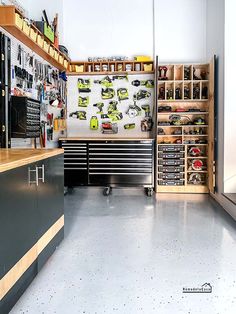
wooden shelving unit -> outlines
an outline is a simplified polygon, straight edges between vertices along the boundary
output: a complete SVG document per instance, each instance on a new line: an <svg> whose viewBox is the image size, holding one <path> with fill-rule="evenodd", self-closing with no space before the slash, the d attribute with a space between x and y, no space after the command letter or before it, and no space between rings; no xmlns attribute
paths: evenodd
<svg viewBox="0 0 236 314"><path fill-rule="evenodd" d="M139 62L141 61L118 61L88 62L76 61L70 63L69 69L67 74L70 75L111 75L134 74L154 74L154 65L153 61Z"/></svg>
<svg viewBox="0 0 236 314"><path fill-rule="evenodd" d="M40 56L47 61L53 66L60 70L67 70L69 63L69 59L54 46L33 24L29 25L25 19L17 9L13 6L0 6L0 26L4 28L8 32Z"/></svg>
<svg viewBox="0 0 236 314"><path fill-rule="evenodd" d="M166 64L158 66L157 75L157 151L156 174L156 192L173 193L208 193L214 189L214 81L214 61L208 64Z"/></svg>

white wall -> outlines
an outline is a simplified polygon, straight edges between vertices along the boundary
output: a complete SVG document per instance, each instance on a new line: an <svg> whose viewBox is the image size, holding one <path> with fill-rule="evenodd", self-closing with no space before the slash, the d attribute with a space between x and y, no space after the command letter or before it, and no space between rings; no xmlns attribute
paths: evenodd
<svg viewBox="0 0 236 314"><path fill-rule="evenodd" d="M155 0L156 40L156 53L159 57L161 62L206 62L206 0Z"/></svg>
<svg viewBox="0 0 236 314"><path fill-rule="evenodd" d="M152 0L103 0L99 1L91 0L64 0L64 25L65 43L69 50L72 59L77 60L87 60L88 56L99 56L122 55L132 56L134 54L147 54L152 56L153 52L153 11Z"/></svg>
<svg viewBox="0 0 236 314"><path fill-rule="evenodd" d="M224 193L236 193L236 125L235 121L236 115L235 92L235 87L236 51L236 39L233 35L236 28L236 21L235 17L236 5L235 0L226 0L225 3L225 106L224 119L225 123L224 134Z"/></svg>
<svg viewBox="0 0 236 314"><path fill-rule="evenodd" d="M160 58L161 62L206 62L206 4L208 0L118 0L103 0L99 1L93 0L42 0L38 1L26 0L19 0L27 9L33 18L40 19L43 7L47 10L50 19L52 19L56 12L59 13L60 33L61 44L63 43L68 47L72 59L77 60L87 60L88 56L126 55L131 57L135 54L145 54L153 56L155 46L155 52ZM155 8L155 44L153 38L153 1Z"/></svg>
<svg viewBox="0 0 236 314"><path fill-rule="evenodd" d="M134 54L144 54L153 55L153 0L104 0L99 2L92 0L64 0L64 25L65 43L68 47L70 51L72 59L79 60L86 60L89 55L94 56L103 56L124 54L130 57ZM169 62L183 61L187 62L198 61L206 61L206 0L155 0L155 19L156 23L155 32L155 38L156 54L160 55L160 60Z"/></svg>

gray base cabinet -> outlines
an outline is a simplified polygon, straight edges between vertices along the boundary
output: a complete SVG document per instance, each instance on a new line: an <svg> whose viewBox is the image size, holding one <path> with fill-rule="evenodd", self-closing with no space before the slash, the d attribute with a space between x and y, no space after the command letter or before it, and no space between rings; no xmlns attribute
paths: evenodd
<svg viewBox="0 0 236 314"><path fill-rule="evenodd" d="M58 155L41 161L0 173L0 198L1 202L0 211L0 279L2 279L12 268L37 242L45 233L59 218L63 216L64 208L64 180L63 155ZM63 227L56 236L47 246L43 251L16 283L4 296L0 302L0 314L8 313L17 300L27 287L59 243L63 237ZM36 168L38 166L38 179L37 177Z"/></svg>

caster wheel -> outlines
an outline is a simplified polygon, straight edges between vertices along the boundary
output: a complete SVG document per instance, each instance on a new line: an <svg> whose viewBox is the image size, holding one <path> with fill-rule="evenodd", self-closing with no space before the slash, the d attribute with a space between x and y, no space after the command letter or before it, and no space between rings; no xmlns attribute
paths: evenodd
<svg viewBox="0 0 236 314"><path fill-rule="evenodd" d="M110 187L106 187L105 189L104 187L103 194L105 196L109 196L109 195L111 192L111 188Z"/></svg>
<svg viewBox="0 0 236 314"><path fill-rule="evenodd" d="M153 188L147 188L146 193L148 197L154 196L153 195Z"/></svg>
<svg viewBox="0 0 236 314"><path fill-rule="evenodd" d="M74 188L72 187L68 187L67 189L67 193L70 194L72 194L74 190Z"/></svg>

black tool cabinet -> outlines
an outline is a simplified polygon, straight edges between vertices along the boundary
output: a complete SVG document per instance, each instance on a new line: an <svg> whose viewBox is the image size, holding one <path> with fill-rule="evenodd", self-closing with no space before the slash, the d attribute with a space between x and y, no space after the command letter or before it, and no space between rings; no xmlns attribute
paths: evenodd
<svg viewBox="0 0 236 314"><path fill-rule="evenodd" d="M36 138L40 137L40 102L36 100L24 97L11 96L11 134L12 138Z"/></svg>
<svg viewBox="0 0 236 314"><path fill-rule="evenodd" d="M65 186L71 188L77 186L105 186L104 195L108 195L112 187L126 187L137 186L146 188L147 195L152 195L154 184L154 140L150 139L138 140L84 140L76 140L67 138L60 140L60 147L64 149L64 170Z"/></svg>

